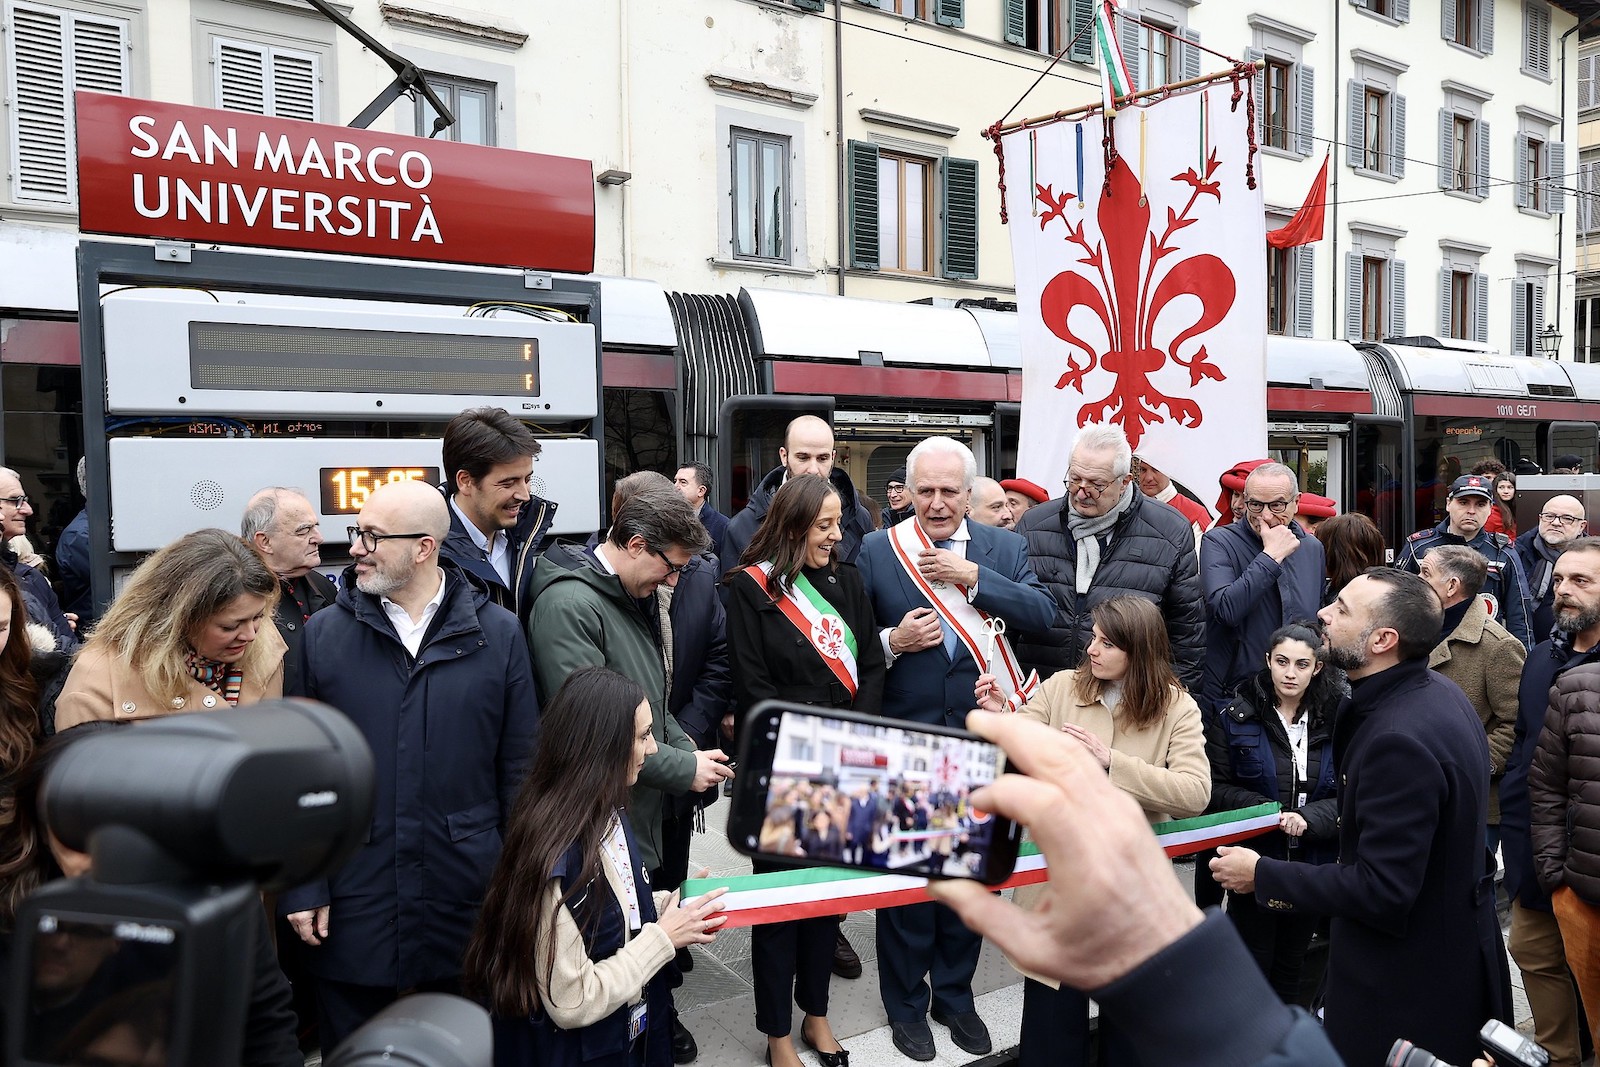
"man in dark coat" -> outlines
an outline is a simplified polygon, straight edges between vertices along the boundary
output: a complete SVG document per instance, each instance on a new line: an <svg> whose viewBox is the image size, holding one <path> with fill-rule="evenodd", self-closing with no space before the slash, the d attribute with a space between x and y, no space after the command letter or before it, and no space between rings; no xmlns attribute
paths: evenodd
<svg viewBox="0 0 1600 1067"><path fill-rule="evenodd" d="M60 597L63 612L77 615L80 624L86 631L97 616L93 603L90 576L89 524L87 505L84 505L58 536L55 548L56 573L60 584ZM80 456L76 466L76 480L80 496L87 500L86 459Z"/></svg>
<svg viewBox="0 0 1600 1067"><path fill-rule="evenodd" d="M1200 543L1200 570L1208 611L1203 706L1217 712L1231 700L1237 685L1258 673L1268 651L1267 644L1273 632L1286 623L1313 618L1320 606L1325 572L1321 542L1301 529L1293 519L1299 494L1295 473L1285 465L1271 462L1256 469L1247 477L1244 492L1245 515L1234 523L1206 530Z"/></svg>
<svg viewBox="0 0 1600 1067"><path fill-rule="evenodd" d="M1055 599L1055 620L1048 629L1018 634L1017 649L1025 667L1036 669L1041 678L1079 666L1092 634L1091 609L1100 602L1121 595L1137 595L1157 604L1166 623L1177 675L1191 692L1201 692L1205 642L1205 613L1192 526L1182 514L1143 495L1131 481L1131 452L1123 432L1115 426L1093 425L1080 430L1068 463L1068 496L1030 508L1017 523L1017 532L1026 537L1031 568Z"/></svg>
<svg viewBox="0 0 1600 1067"><path fill-rule="evenodd" d="M284 662L284 696L304 696L301 673L305 626L313 614L335 602L337 587L315 568L321 563L320 546L323 542L318 516L307 499L293 488L273 487L260 490L248 502L241 523L241 538L254 546L279 579L281 594L274 615L274 622L287 647Z"/></svg>
<svg viewBox="0 0 1600 1067"><path fill-rule="evenodd" d="M955 599L952 588L976 610L1005 620L1008 633L1043 630L1053 614L1049 596L1029 566L1025 543L1014 533L965 520L976 465L970 449L948 437L930 437L914 448L907 462L917 527L929 546L915 557L916 576L901 561L892 529L870 533L857 562L871 600L888 666L881 711L885 717L957 727L964 725L980 672L987 671L941 614L951 610L937 593ZM880 988L896 1047L915 1060L931 1060L937 1055L927 1015L948 1027L953 1041L971 1056L988 1055L991 1043L987 1028L974 1009L972 985L982 941L951 912L932 904L914 904L877 912Z"/></svg>
<svg viewBox="0 0 1600 1067"><path fill-rule="evenodd" d="M508 609L524 624L529 612L534 565L558 505L530 493L534 462L542 447L529 429L503 409L491 406L463 411L448 423L441 446L446 481L442 489L449 502L450 530L440 554L480 581L489 591L493 603Z"/></svg>
<svg viewBox="0 0 1600 1067"><path fill-rule="evenodd" d="M1573 547L1555 560L1562 584L1554 607L1554 632L1529 653L1520 678L1517 721L1500 788L1503 887L1511 903L1508 948L1521 973L1534 1023L1536 1040L1551 1054L1551 1064L1576 1065L1582 1060L1580 1006L1550 896L1539 883L1533 860L1529 790L1530 767L1550 705L1550 689L1566 671L1600 661L1600 540L1583 538L1568 543ZM1558 578L1550 576L1552 590Z"/></svg>
<svg viewBox="0 0 1600 1067"><path fill-rule="evenodd" d="M854 563L864 537L872 528L870 515L858 499L855 488L846 472L834 467L834 439L832 429L825 421L814 416L801 416L790 422L785 433L784 444L779 450L780 465L765 476L751 495L746 507L731 519L724 540L724 551L719 554L722 574L738 566L744 551L760 525L779 487L791 475L814 474L829 478L841 496L843 537L833 554L839 562Z"/></svg>
<svg viewBox="0 0 1600 1067"><path fill-rule="evenodd" d="M1532 641L1539 642L1553 635L1554 626L1554 600L1553 575L1555 562L1568 543L1587 534L1584 505L1575 497L1563 494L1552 497L1544 503L1534 527L1516 537L1515 548L1528 584L1529 600L1532 610L1530 625Z"/></svg>
<svg viewBox="0 0 1600 1067"><path fill-rule="evenodd" d="M534 741L539 712L526 643L513 615L490 602L483 587L437 553L449 527L446 501L430 485L404 482L383 485L372 494L357 519L359 534L335 606L314 615L306 627L303 672L305 695L340 709L359 727L372 749L376 768L373 823L364 846L331 878L285 892L279 907L306 945L316 986L321 1042L329 1050L405 990L458 991L463 956Z"/></svg>
<svg viewBox="0 0 1600 1067"><path fill-rule="evenodd" d="M1264 858L1246 847L1222 847L1212 865L1218 881L1230 891L1253 894L1263 908L1333 916L1324 1013L1328 1037L1350 1067L1382 1064L1395 1039L1405 1037L1450 1063L1466 1064L1479 1054L1476 1034L1487 1017L1512 1022L1509 983L1485 853L1489 758L1484 732L1471 705L1456 685L1426 667L1442 623L1442 611L1432 590L1419 577L1387 568L1374 568L1349 583L1323 612L1332 663L1347 670L1353 686L1351 703L1335 725L1334 746L1341 777L1338 863L1315 865Z"/></svg>
<svg viewBox="0 0 1600 1067"><path fill-rule="evenodd" d="M697 509L697 515L712 541L712 553L720 559L725 550L724 540L730 520L712 505L709 496L713 483L713 472L709 465L699 462L681 464L672 483Z"/></svg>
<svg viewBox="0 0 1600 1067"><path fill-rule="evenodd" d="M890 473L885 484L885 498L887 502L880 512L879 528L888 528L914 515L914 506L907 489L905 467L901 466Z"/></svg>

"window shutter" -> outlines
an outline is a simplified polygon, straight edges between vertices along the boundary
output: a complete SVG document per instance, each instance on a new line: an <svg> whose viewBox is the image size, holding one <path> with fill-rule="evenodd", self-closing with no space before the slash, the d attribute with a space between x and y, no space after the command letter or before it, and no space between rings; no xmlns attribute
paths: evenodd
<svg viewBox="0 0 1600 1067"><path fill-rule="evenodd" d="M1182 79L1187 80L1196 79L1201 75L1202 55L1199 47L1200 35L1198 31L1185 28L1180 30L1180 34L1184 42L1181 46L1182 57Z"/></svg>
<svg viewBox="0 0 1600 1067"><path fill-rule="evenodd" d="M879 150L872 142L850 140L847 149L847 183L849 191L848 223L849 231L849 266L853 268L879 270Z"/></svg>
<svg viewBox="0 0 1600 1067"><path fill-rule="evenodd" d="M1007 43L1021 46L1025 44L1026 34L1027 0L1003 0L1003 40Z"/></svg>
<svg viewBox="0 0 1600 1067"><path fill-rule="evenodd" d="M271 100L272 113L275 117L316 121L318 114L318 58L313 54L275 50L271 54L272 89Z"/></svg>
<svg viewBox="0 0 1600 1067"><path fill-rule="evenodd" d="M1529 193L1530 183L1528 142L1525 136L1519 135L1516 142L1517 150L1515 196L1515 205L1519 208L1525 208L1529 206L1530 200Z"/></svg>
<svg viewBox="0 0 1600 1067"><path fill-rule="evenodd" d="M1592 54L1580 57L1579 65L1578 97L1580 110L1595 107L1600 101L1597 97L1596 84L1597 60L1600 56Z"/></svg>
<svg viewBox="0 0 1600 1067"><path fill-rule="evenodd" d="M1406 332L1406 277L1405 262L1391 259L1388 264L1388 300L1386 337L1404 336Z"/></svg>
<svg viewBox="0 0 1600 1067"><path fill-rule="evenodd" d="M1409 12L1410 0L1394 0L1391 6L1391 13L1393 18L1398 22L1403 24L1409 22Z"/></svg>
<svg viewBox="0 0 1600 1067"><path fill-rule="evenodd" d="M1070 0L1070 44L1068 55L1070 61L1080 63L1091 63L1093 59L1093 50L1092 35L1087 29L1092 21L1093 15L1094 0Z"/></svg>
<svg viewBox="0 0 1600 1067"><path fill-rule="evenodd" d="M1441 0L1441 35L1444 40L1451 41L1455 40L1456 31L1455 4L1449 0Z"/></svg>
<svg viewBox="0 0 1600 1067"><path fill-rule="evenodd" d="M978 164L974 159L942 158L939 162L941 193L944 215L941 256L943 277L951 279L975 279L978 274Z"/></svg>
<svg viewBox="0 0 1600 1067"><path fill-rule="evenodd" d="M1472 311L1474 340L1479 343L1487 343L1488 293L1488 276L1480 272L1474 275L1474 302Z"/></svg>
<svg viewBox="0 0 1600 1067"><path fill-rule="evenodd" d="M1303 64L1296 64L1293 69L1296 97L1295 117L1296 131L1296 151L1303 156L1310 156L1314 150L1314 70Z"/></svg>
<svg viewBox="0 0 1600 1067"><path fill-rule="evenodd" d="M72 21L72 54L73 86L77 90L124 94L128 92L126 26L122 23L74 14Z"/></svg>
<svg viewBox="0 0 1600 1067"><path fill-rule="evenodd" d="M1365 84L1353 79L1349 84L1347 99L1348 138L1347 147L1347 162L1350 167L1359 169L1363 167L1365 136L1364 126L1365 110Z"/></svg>
<svg viewBox="0 0 1600 1067"><path fill-rule="evenodd" d="M1388 173L1397 178L1404 178L1406 165L1406 98L1398 93L1390 93L1388 97L1388 117L1390 126L1387 159Z"/></svg>
<svg viewBox="0 0 1600 1067"><path fill-rule="evenodd" d="M1362 322L1363 316L1362 297L1363 263L1361 254L1351 252L1346 255L1347 276L1346 281L1346 305L1347 309L1346 326L1347 340L1358 341L1362 339Z"/></svg>
<svg viewBox="0 0 1600 1067"><path fill-rule="evenodd" d="M1478 51L1487 54L1493 52L1494 46L1495 11L1496 4L1491 0L1482 0L1477 6L1478 24L1478 33L1476 43Z"/></svg>
<svg viewBox="0 0 1600 1067"><path fill-rule="evenodd" d="M1566 173L1565 160L1566 144L1561 142L1553 142L1548 147L1549 168L1545 182L1546 195L1545 206L1549 213L1560 213L1564 211L1566 195L1565 191Z"/></svg>
<svg viewBox="0 0 1600 1067"><path fill-rule="evenodd" d="M1489 124L1481 119L1474 123L1474 135L1476 140L1477 168L1474 177L1474 186L1478 197L1488 197L1491 168L1490 163L1491 138Z"/></svg>
<svg viewBox="0 0 1600 1067"><path fill-rule="evenodd" d="M1314 310L1313 268L1314 260L1313 245L1302 245L1292 250L1291 262L1294 272L1294 310L1293 335L1297 337L1312 337Z"/></svg>
<svg viewBox="0 0 1600 1067"><path fill-rule="evenodd" d="M1527 0L1524 11L1524 67L1533 72L1547 77L1550 73L1551 47L1551 17L1549 8L1538 0ZM1580 80L1582 76L1582 64L1580 60ZM1580 107L1583 106L1580 87Z"/></svg>
<svg viewBox="0 0 1600 1067"><path fill-rule="evenodd" d="M268 99L266 50L262 47L216 38L213 42L213 56L216 106L225 110L262 114L267 114Z"/></svg>
<svg viewBox="0 0 1600 1067"><path fill-rule="evenodd" d="M1513 281L1513 335L1511 349L1513 355L1528 355L1524 345L1527 321L1527 286L1520 277Z"/></svg>
<svg viewBox="0 0 1600 1067"><path fill-rule="evenodd" d="M939 25L958 28L964 28L965 23L964 14L964 6L965 0L934 0L934 21Z"/></svg>
<svg viewBox="0 0 1600 1067"><path fill-rule="evenodd" d="M1137 12L1120 11L1116 17L1115 27L1133 90L1138 91L1143 84L1142 59L1140 47L1143 28L1137 17Z"/></svg>
<svg viewBox="0 0 1600 1067"><path fill-rule="evenodd" d="M1454 167L1454 113L1442 108L1439 112L1439 152L1438 185L1439 189L1450 189L1452 182L1452 174Z"/></svg>
<svg viewBox="0 0 1600 1067"><path fill-rule="evenodd" d="M1264 68L1258 68L1252 79L1252 87L1255 103L1256 125L1256 139L1259 144L1266 144L1266 117L1265 72ZM1265 60L1265 54L1261 49L1248 48L1245 55L1246 62L1259 63Z"/></svg>
<svg viewBox="0 0 1600 1067"><path fill-rule="evenodd" d="M1541 282L1535 282L1530 287L1533 303L1531 314L1531 334L1536 339L1544 326L1545 304L1545 285ZM1529 354L1538 354L1537 350Z"/></svg>
<svg viewBox="0 0 1600 1067"><path fill-rule="evenodd" d="M1452 269L1447 265L1440 269L1439 276L1439 318L1438 337L1451 337L1450 333L1452 314Z"/></svg>
<svg viewBox="0 0 1600 1067"><path fill-rule="evenodd" d="M792 6L803 10L818 11L823 11L826 5L824 0L790 0Z"/></svg>

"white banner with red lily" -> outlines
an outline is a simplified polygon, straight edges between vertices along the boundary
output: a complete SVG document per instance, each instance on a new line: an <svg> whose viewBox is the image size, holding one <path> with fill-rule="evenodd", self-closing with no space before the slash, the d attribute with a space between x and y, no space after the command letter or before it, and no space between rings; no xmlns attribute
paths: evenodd
<svg viewBox="0 0 1600 1067"><path fill-rule="evenodd" d="M719 887L729 889L723 899L728 928L835 915L929 901L926 878L841 868L813 867L764 874L685 880L681 890L685 900ZM1279 827L1280 806L1274 802L1257 806L1162 823L1152 827L1168 856L1176 858L1257 836ZM1049 873L1043 856L1032 842L1023 842L1013 876L998 888L1011 888L1047 882Z"/></svg>
<svg viewBox="0 0 1600 1067"><path fill-rule="evenodd" d="M1099 113L1010 132L1003 137L1007 205L1014 257L1023 360L1023 384L1018 473L1058 495L1077 430L1093 422L1119 425L1136 451L1206 503L1215 499L1218 475L1237 461L1266 455L1266 282L1265 223L1261 191L1246 178L1251 154L1246 101L1225 81L1118 112L1113 124L1117 157L1106 180L1105 121Z"/></svg>

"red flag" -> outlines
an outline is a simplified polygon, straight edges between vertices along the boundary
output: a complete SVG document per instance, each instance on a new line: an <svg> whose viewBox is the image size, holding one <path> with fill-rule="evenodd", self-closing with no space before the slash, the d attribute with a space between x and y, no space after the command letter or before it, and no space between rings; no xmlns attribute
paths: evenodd
<svg viewBox="0 0 1600 1067"><path fill-rule="evenodd" d="M1282 249L1311 243L1322 239L1324 235L1324 219L1327 195L1328 155L1325 155L1323 164L1302 206L1284 226L1266 234L1268 246Z"/></svg>

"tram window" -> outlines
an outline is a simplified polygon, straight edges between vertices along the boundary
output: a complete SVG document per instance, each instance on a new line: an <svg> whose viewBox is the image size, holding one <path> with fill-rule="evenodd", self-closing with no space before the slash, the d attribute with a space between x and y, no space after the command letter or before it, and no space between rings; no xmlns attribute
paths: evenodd
<svg viewBox="0 0 1600 1067"><path fill-rule="evenodd" d="M1600 472L1600 463L1597 459L1597 431L1595 423L1558 423L1550 425L1549 440L1545 455L1550 461L1542 464L1544 470L1549 471L1555 467L1555 457L1566 455L1578 455L1582 460L1582 470L1588 473Z"/></svg>
<svg viewBox="0 0 1600 1067"><path fill-rule="evenodd" d="M606 493L618 478L642 470L654 470L671 479L677 470L677 432L669 394L664 391L609 387L604 390Z"/></svg>
<svg viewBox="0 0 1600 1067"><path fill-rule="evenodd" d="M787 425L797 417L810 413L832 423L833 409L829 398L794 396L745 396L732 398L724 404L719 419L717 474L718 489L719 509L734 515L748 503L749 496L765 475L779 465L778 449L782 446Z"/></svg>
<svg viewBox="0 0 1600 1067"><path fill-rule="evenodd" d="M83 449L81 376L77 366L6 363L0 376L0 397L3 401L4 464L18 471L24 492L32 499L34 514L28 521L29 538L36 552L51 557L58 535L84 504L75 483L75 465Z"/></svg>
<svg viewBox="0 0 1600 1067"><path fill-rule="evenodd" d="M1328 475L1328 441L1326 437L1303 438L1273 436L1269 441L1269 453L1273 459L1289 467L1296 472L1302 491L1338 498L1338 493L1331 494L1327 493Z"/></svg>
<svg viewBox="0 0 1600 1067"><path fill-rule="evenodd" d="M1401 441L1401 426L1385 424L1370 424L1357 422L1355 439L1354 479L1355 493L1354 509L1366 515L1374 521L1391 551L1397 548L1404 537L1403 526L1405 519Z"/></svg>
<svg viewBox="0 0 1600 1067"><path fill-rule="evenodd" d="M1445 518L1445 503L1450 485L1457 477L1470 472L1481 461L1492 458L1513 471L1520 459L1536 459L1540 423L1528 421L1475 418L1444 418L1431 416L1417 419L1413 429L1417 480L1415 525L1420 528L1437 524Z"/></svg>

